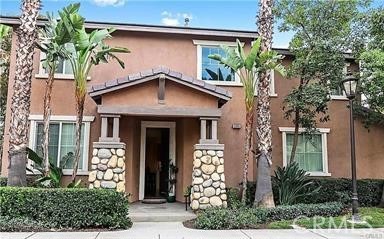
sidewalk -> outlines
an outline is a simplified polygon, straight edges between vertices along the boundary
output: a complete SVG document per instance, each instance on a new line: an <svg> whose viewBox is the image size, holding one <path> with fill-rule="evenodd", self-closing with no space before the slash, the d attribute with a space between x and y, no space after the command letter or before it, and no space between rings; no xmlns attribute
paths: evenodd
<svg viewBox="0 0 384 239"><path fill-rule="evenodd" d="M186 228L179 222L160 222L154 223L142 222L140 223L135 223L131 229L122 231L83 232L50 232L28 233L10 233L0 232L0 239L124 239L210 239L359 239L384 238L384 228L378 229L359 229L347 230L343 229L339 230L335 229L331 230L321 229L323 230L259 230L227 230L223 231L207 230L198 230Z"/></svg>

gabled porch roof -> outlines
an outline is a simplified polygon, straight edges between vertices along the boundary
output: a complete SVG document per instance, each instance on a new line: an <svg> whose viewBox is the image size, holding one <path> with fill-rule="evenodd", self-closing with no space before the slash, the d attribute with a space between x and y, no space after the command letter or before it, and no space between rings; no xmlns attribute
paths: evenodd
<svg viewBox="0 0 384 239"><path fill-rule="evenodd" d="M227 91L228 90L222 88L183 74L179 72L171 70L166 67L161 66L129 75L128 76L108 81L103 84L97 85L92 86L89 90L89 95L97 102L100 97L104 94L126 88L156 79L163 78L194 89L199 91L213 96L218 98L220 106L226 103L232 96L231 92Z"/></svg>

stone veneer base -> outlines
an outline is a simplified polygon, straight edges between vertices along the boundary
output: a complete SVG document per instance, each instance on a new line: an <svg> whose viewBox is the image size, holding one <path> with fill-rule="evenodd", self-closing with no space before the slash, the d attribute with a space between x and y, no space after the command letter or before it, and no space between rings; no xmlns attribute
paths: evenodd
<svg viewBox="0 0 384 239"><path fill-rule="evenodd" d="M93 146L91 170L88 177L89 185L90 189L96 188L114 189L120 192L125 192L125 144L121 143L110 143L98 142L93 144Z"/></svg>
<svg viewBox="0 0 384 239"><path fill-rule="evenodd" d="M224 145L220 144L211 145L197 144L195 146L192 177L191 200L191 208L194 210L205 209L209 207L227 207L227 200L225 180L224 169Z"/></svg>

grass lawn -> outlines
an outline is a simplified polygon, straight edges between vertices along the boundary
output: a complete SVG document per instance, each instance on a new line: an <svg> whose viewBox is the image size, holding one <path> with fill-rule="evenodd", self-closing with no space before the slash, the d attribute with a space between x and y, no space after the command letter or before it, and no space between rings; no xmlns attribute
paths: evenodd
<svg viewBox="0 0 384 239"><path fill-rule="evenodd" d="M384 208L377 208L369 207L367 208L360 208L360 216L368 223L364 224L352 224L346 221L351 218L351 213L336 217L327 217L323 218L321 217L307 218L303 218L299 219L294 222L294 220L288 220L273 222L268 224L266 228L275 229L291 229L293 224L306 228L311 229L321 228L328 229L335 228L333 229L344 228L368 228L372 227L375 228L384 227Z"/></svg>

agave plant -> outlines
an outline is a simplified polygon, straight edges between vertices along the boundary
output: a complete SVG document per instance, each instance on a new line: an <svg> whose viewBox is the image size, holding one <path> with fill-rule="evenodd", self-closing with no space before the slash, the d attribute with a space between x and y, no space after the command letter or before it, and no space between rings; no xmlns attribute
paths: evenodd
<svg viewBox="0 0 384 239"><path fill-rule="evenodd" d="M275 170L275 175L273 179L278 187L278 194L279 192L278 199L280 205L290 205L295 204L296 201L302 197L311 195L319 191L320 187L318 187L313 190L312 191L310 186L314 183L305 170L300 169L297 162L293 161L283 168L279 167Z"/></svg>

